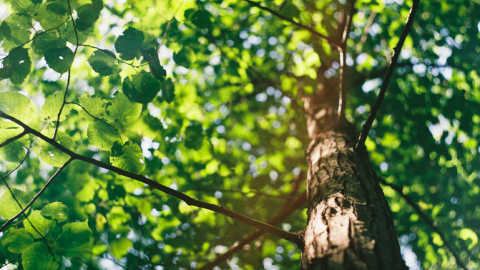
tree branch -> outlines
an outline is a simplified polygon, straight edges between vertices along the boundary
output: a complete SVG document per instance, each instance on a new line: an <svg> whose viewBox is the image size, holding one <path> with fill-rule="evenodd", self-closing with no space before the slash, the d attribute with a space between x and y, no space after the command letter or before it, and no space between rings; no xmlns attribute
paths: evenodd
<svg viewBox="0 0 480 270"><path fill-rule="evenodd" d="M341 44L338 43L332 39L318 32L314 29L308 26L306 26L296 22L293 20L269 8L263 6L255 2L249 0L245 0L245 1L254 6L260 9L268 12L283 20L287 21L293 24L298 27L306 30L326 41L331 45L339 49L341 48Z"/></svg>
<svg viewBox="0 0 480 270"><path fill-rule="evenodd" d="M208 270L212 269L216 266L230 257L252 241L260 236L266 232L262 230L257 230L247 235L240 241L231 246L228 251L219 256L213 261L202 267L198 270ZM277 225L279 223L291 214L301 206L306 200L306 192L304 192L293 201L289 204L284 207L283 211L269 221L269 224L273 225Z"/></svg>
<svg viewBox="0 0 480 270"><path fill-rule="evenodd" d="M344 29L342 35L340 54L340 79L339 94L338 117L338 121L342 121L345 117L345 110L347 98L346 93L346 89L345 84L346 86L345 69L346 58L347 46L348 34L350 30L351 24L352 19L355 12L355 7L354 7L356 0L352 0L351 3L350 12L345 18Z"/></svg>
<svg viewBox="0 0 480 270"><path fill-rule="evenodd" d="M27 135L27 132L23 131L23 132L13 137L8 139L4 142L0 144L0 148L1 148Z"/></svg>
<svg viewBox="0 0 480 270"><path fill-rule="evenodd" d="M56 261L55 255L48 242L43 234L39 231L38 230L30 220L24 212L29 207L23 208L23 207L18 200L14 194L8 183L5 178L6 177L0 176L2 179L2 180L6 186L12 196L12 197L20 208L23 210L23 214L25 217L25 218L35 231L36 232L39 234L46 245L54 261L60 264L57 260ZM1 230L0 230L1 233L3 231Z"/></svg>
<svg viewBox="0 0 480 270"><path fill-rule="evenodd" d="M33 134L37 136L44 141L50 144L71 157L70 161L73 160L80 160L91 164L114 172L118 174L141 182L153 188L180 199L189 205L210 210L232 218L243 223L271 233L279 237L295 243L301 245L300 239L296 234L285 231L268 224L248 217L218 205L207 203L193 198L183 193L163 185L146 177L126 171L116 167L102 162L95 159L78 154L72 151L58 143L53 139L49 138L25 124L19 120L7 114L0 110L0 117L13 121L24 128L25 132Z"/></svg>
<svg viewBox="0 0 480 270"><path fill-rule="evenodd" d="M13 217L8 220L4 223L0 229L0 232L3 232L5 228L9 225L27 210L40 196L48 187L59 174L72 160L73 159L69 159L65 164L56 171L54 175L51 176L51 177L44 186L33 198L24 208ZM46 137L42 135L43 137L48 138Z"/></svg>
<svg viewBox="0 0 480 270"><path fill-rule="evenodd" d="M382 184L390 187L396 191L399 195L405 199L407 203L413 207L414 209L429 227L440 236L445 246L452 254L456 260L458 265L465 270L468 270L467 266L461 261L459 256L451 247L444 235L434 224L434 223L422 210L410 197L403 193L403 187L386 182L383 178L377 177L378 181Z"/></svg>
<svg viewBox="0 0 480 270"><path fill-rule="evenodd" d="M61 106L57 117L57 121L53 136L54 140L56 136L58 131L61 115L66 103L66 100L70 83L71 77L71 65L68 71L68 73L67 82L64 95L63 101ZM70 3L70 0L67 0L68 5L73 26L74 31L75 33L76 41L76 45L73 53L73 57L75 60L75 56L77 52L79 45L78 38L78 34L74 19L73 17L72 10Z"/></svg>
<svg viewBox="0 0 480 270"><path fill-rule="evenodd" d="M399 56L405 40L409 33L413 23L414 17L419 5L420 0L414 0L412 7L405 26L400 37L398 42L394 50L393 56L385 74L381 88L380 92L368 118L364 125L361 133L355 148L357 150L359 149L364 150L365 146L365 142L368 135L370 129L375 119L376 115L380 108L386 92L388 85L390 79L392 75Z"/></svg>

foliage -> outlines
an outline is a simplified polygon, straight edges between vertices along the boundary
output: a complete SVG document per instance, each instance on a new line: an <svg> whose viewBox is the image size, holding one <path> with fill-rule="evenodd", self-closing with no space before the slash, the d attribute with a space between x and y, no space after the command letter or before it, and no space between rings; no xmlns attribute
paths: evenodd
<svg viewBox="0 0 480 270"><path fill-rule="evenodd" d="M316 91L320 79L326 87L337 87L339 78L339 56L337 51L311 32L240 0L207 1L7 0L0 3L0 35L2 64L0 71L0 110L20 120L68 149L149 179L208 203L218 204L261 221L269 221L287 203L306 190L303 183L297 191L298 179L304 180L306 168L304 152L309 143L300 95ZM385 185L384 192L390 204L404 257L411 268L456 269L457 265L444 241L473 269L479 267L480 202L479 158L480 110L480 6L478 1L462 0L448 1L426 0L421 2L411 33L407 39L381 109L365 143L372 162L387 182L403 186L403 192L413 200L447 237L442 239L397 192ZM222 215L190 205L141 183L76 159L57 175L50 187L0 236L0 263L12 263L23 269L112 269L119 265L129 269L192 269L210 262L253 229ZM358 0L347 45L347 118L360 129L378 93L386 66L403 27L412 1L376 1ZM1 186L0 209L2 224L27 205L50 177L71 158L68 154L30 134L0 148L0 173L6 176ZM264 235L218 266L224 269L291 269L299 267L300 251L295 244L271 235ZM320 33L336 39L346 1L294 1L274 0L261 3L289 19L312 27ZM278 225L286 231L297 232L306 225L307 213L299 209ZM15 123L1 119L0 124L0 144L22 133L23 129Z"/></svg>

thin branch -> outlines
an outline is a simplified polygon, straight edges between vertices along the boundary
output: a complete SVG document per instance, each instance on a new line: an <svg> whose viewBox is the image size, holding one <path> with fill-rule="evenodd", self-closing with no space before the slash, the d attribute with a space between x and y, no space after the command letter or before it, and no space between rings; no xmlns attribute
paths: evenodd
<svg viewBox="0 0 480 270"><path fill-rule="evenodd" d="M368 135L370 129L375 119L376 115L380 108L386 92L388 85L402 48L405 40L409 33L413 23L414 17L419 5L420 0L414 0L406 24L397 44L394 50L393 56L389 65L386 73L384 77L380 92L368 118L364 125L361 133L357 143L355 147L356 150L364 150L365 146L365 142Z"/></svg>
<svg viewBox="0 0 480 270"><path fill-rule="evenodd" d="M355 12L356 11L354 6L356 1L354 0L351 3L350 12L345 18L344 28L342 36L340 54L340 80L339 93L338 122L342 121L345 117L345 110L347 98L346 91L345 65L346 61L347 46L348 34L350 30L351 24L352 19Z"/></svg>
<svg viewBox="0 0 480 270"><path fill-rule="evenodd" d="M357 47L356 53L359 54L361 53L364 45L367 40L369 32L369 30L373 24L374 21L377 14L377 13L372 11L370 14L365 27L364 30L364 32L359 42L360 46Z"/></svg>
<svg viewBox="0 0 480 270"><path fill-rule="evenodd" d="M35 138L30 142L30 144L24 157L14 169L10 170L7 174L3 175L4 178L6 178L21 167L22 164L24 163L28 156L30 152L33 145L34 140Z"/></svg>
<svg viewBox="0 0 480 270"><path fill-rule="evenodd" d="M245 0L245 1L254 6L260 9L268 12L283 20L287 21L293 24L298 27L306 30L318 37L326 41L331 45L339 49L341 48L341 44L338 43L332 39L318 32L314 29L308 26L306 26L296 22L293 20L269 8L263 6L255 2L249 0Z"/></svg>
<svg viewBox="0 0 480 270"><path fill-rule="evenodd" d="M1 148L27 135L27 132L23 131L23 132L13 137L8 139L4 142L0 144L0 148Z"/></svg>
<svg viewBox="0 0 480 270"><path fill-rule="evenodd" d="M212 269L219 264L224 261L230 258L234 254L242 249L246 245L266 232L261 230L257 230L247 235L240 241L231 246L226 252L219 256L213 261L202 267L198 270L208 270ZM300 207L306 200L306 192L302 193L302 194L289 204L282 208L282 212L270 220L269 224L276 225L282 221Z"/></svg>
<svg viewBox="0 0 480 270"><path fill-rule="evenodd" d="M295 243L301 246L302 242L297 234L288 232L268 224L248 217L231 210L225 208L221 206L208 203L195 199L183 193L163 185L144 176L132 173L102 162L95 159L78 154L60 144L53 139L49 138L17 119L7 114L0 110L0 117L13 121L24 128L26 132L37 136L44 141L50 144L71 157L70 161L73 160L80 160L91 164L114 172L118 174L141 182L155 189L182 200L189 205L210 210L232 218L243 223L271 233L279 237Z"/></svg>
<svg viewBox="0 0 480 270"><path fill-rule="evenodd" d="M70 65L68 72L67 82L64 95L63 101L61 106L57 117L57 121L53 136L54 140L56 136L58 131L61 115L66 103L67 96L70 83L71 79L71 67ZM76 45L73 54L73 59L75 59L75 56L77 52L79 46L79 42L77 29L75 23L72 12L72 9L70 4L70 0L67 0L68 5L73 26L74 31L75 33L76 41Z"/></svg>
<svg viewBox="0 0 480 270"><path fill-rule="evenodd" d="M0 269L2 269L7 266L11 264L17 260L22 254L18 254L16 257L7 263L2 265L1 267L0 265Z"/></svg>
<svg viewBox="0 0 480 270"><path fill-rule="evenodd" d="M411 206L431 229L439 235L448 251L450 251L456 260L458 265L465 270L468 270L468 267L461 261L459 256L452 248L448 242L445 236L435 224L410 197L403 193L403 187L386 182L383 178L377 177L378 181L382 184L390 187L396 191L399 195L405 199L407 203Z"/></svg>
<svg viewBox="0 0 480 270"><path fill-rule="evenodd" d="M0 229L0 232L3 232L5 228L9 225L27 210L40 196L48 187L59 174L73 159L70 159L56 171L54 175L51 176L51 177L44 186L33 198L24 208L13 217L8 220L4 223ZM38 132L37 133L43 135L40 137L49 138L47 137L46 137L42 134Z"/></svg>
<svg viewBox="0 0 480 270"><path fill-rule="evenodd" d="M31 226L35 231L35 232L39 234L46 245L49 251L52 256L53 260L54 261L60 264L57 260L56 261L55 255L44 235L38 230L30 220L25 213L26 209L30 208L28 206L24 208L23 207L21 203L20 203L14 194L8 183L5 178L6 177L1 177L4 183L12 197L20 208L22 210L17 216L18 217L23 210L23 213L23 214L25 218ZM0 232L3 232L4 227L5 227L9 224L5 223L0 230ZM11 220L15 220L13 217Z"/></svg>
<svg viewBox="0 0 480 270"><path fill-rule="evenodd" d="M0 61L2 61L9 57L12 53L21 48L25 45L31 42L37 38L38 37L53 30L57 30L69 20L69 18L66 19L66 20L59 25L53 28L46 30L45 31L38 34L36 34L29 40L16 47L9 52L9 54L4 57L0 59Z"/></svg>
<svg viewBox="0 0 480 270"><path fill-rule="evenodd" d="M78 103L74 102L66 102L66 104L71 104L76 105L82 108L89 116L98 121L100 121L107 125L113 129L115 130L123 144L123 139L122 141L121 135L117 128L113 125L112 125L105 120L105 119L97 117L93 115L89 112L88 111L84 106Z"/></svg>
<svg viewBox="0 0 480 270"><path fill-rule="evenodd" d="M132 63L130 63L121 59L116 57L116 56L110 54L106 54L119 62L126 64L132 67L133 68L139 68L143 66L148 65L148 63L143 64L139 65L133 65L133 60ZM82 47L87 47L99 50L106 50L95 46L86 44L80 44L77 46Z"/></svg>

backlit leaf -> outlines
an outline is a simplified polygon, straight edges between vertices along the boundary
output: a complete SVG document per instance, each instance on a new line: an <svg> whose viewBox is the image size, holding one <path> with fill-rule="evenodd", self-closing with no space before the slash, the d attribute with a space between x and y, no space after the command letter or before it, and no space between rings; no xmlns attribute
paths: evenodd
<svg viewBox="0 0 480 270"><path fill-rule="evenodd" d="M64 48L53 48L46 51L45 52L45 59L50 68L54 70L59 73L64 73L68 71L73 62L74 58L73 52L67 47L62 47Z"/></svg>
<svg viewBox="0 0 480 270"><path fill-rule="evenodd" d="M29 216L28 214L28 219L23 220L23 224L27 232L29 232L36 239L38 239L47 235L50 229L55 225L55 221L46 219L42 216L40 211L36 210L33 210Z"/></svg>

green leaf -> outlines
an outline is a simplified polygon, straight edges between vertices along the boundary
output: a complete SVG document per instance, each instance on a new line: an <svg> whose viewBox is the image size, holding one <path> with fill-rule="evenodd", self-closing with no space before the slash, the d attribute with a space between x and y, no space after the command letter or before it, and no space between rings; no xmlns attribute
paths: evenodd
<svg viewBox="0 0 480 270"><path fill-rule="evenodd" d="M199 123L194 122L192 125L187 127L185 131L185 145L186 147L191 149L198 150L202 147L203 143L204 136L203 133L203 128L201 124Z"/></svg>
<svg viewBox="0 0 480 270"><path fill-rule="evenodd" d="M152 73L153 77L157 79L157 80L164 81L166 74L167 76L166 71L160 63L159 58L157 52L154 48L150 48L149 50L143 51L142 52L143 57L148 61L151 73Z"/></svg>
<svg viewBox="0 0 480 270"><path fill-rule="evenodd" d="M0 215L5 219L10 219L22 210L18 203L24 208L29 202L30 198L26 192L13 188L12 187L13 196L7 189L0 199Z"/></svg>
<svg viewBox="0 0 480 270"><path fill-rule="evenodd" d="M25 136L0 148L0 160L5 160L11 162L17 162L22 160L25 156L26 152L24 147L28 144L28 136ZM17 135L18 135L22 132L23 128L17 128L15 123L8 122L4 122L0 121L0 144Z"/></svg>
<svg viewBox="0 0 480 270"><path fill-rule="evenodd" d="M30 28L32 28L32 21L30 17L23 15L17 14L13 14L4 20L0 26L0 40L4 41L2 45L3 49L8 50L12 49L17 46L24 44L30 40L31 33Z"/></svg>
<svg viewBox="0 0 480 270"><path fill-rule="evenodd" d="M55 254L55 260L50 250L44 242L37 242L32 245L26 249L22 255L22 263L25 270L55 270L59 268L58 261L61 261L59 256Z"/></svg>
<svg viewBox="0 0 480 270"><path fill-rule="evenodd" d="M54 94L47 97L44 104L41 109L40 114L42 121L49 122L57 121L59 112L63 103L64 99L64 92L58 92ZM62 114L59 120L60 122L65 120L73 107L69 104L65 104L65 105L62 111Z"/></svg>
<svg viewBox="0 0 480 270"><path fill-rule="evenodd" d="M53 48L61 48L66 46L66 41L64 37L60 36L58 32L52 32L54 31L50 32L40 32L37 36L33 41L32 44L32 48L33 52L37 54L42 55L44 54L46 50Z"/></svg>
<svg viewBox="0 0 480 270"><path fill-rule="evenodd" d="M62 32L62 36L65 36L67 41L73 44L73 45L77 45L77 34L78 36L78 43L81 44L85 43L89 37L93 32L93 27L91 27L83 31L78 30L78 28L76 32L71 21L70 20L67 24L67 25L63 31Z"/></svg>
<svg viewBox="0 0 480 270"><path fill-rule="evenodd" d="M128 125L132 123L137 120L140 115L142 111L142 105L138 103L132 102L121 92L117 91L113 100L112 99L111 105L107 107L107 113L109 114L108 118L113 120L115 122L120 121L124 125Z"/></svg>
<svg viewBox="0 0 480 270"><path fill-rule="evenodd" d="M193 64L196 60L196 56L194 51L191 48L187 47L183 47L178 53L174 54L173 58L176 64L187 68L191 68Z"/></svg>
<svg viewBox="0 0 480 270"><path fill-rule="evenodd" d="M23 220L23 224L27 232L29 232L36 239L42 238L43 235L43 237L47 235L50 229L54 226L55 226L55 221L46 219L42 216L40 211L36 210L35 210L31 212L31 213L28 217L28 219Z"/></svg>
<svg viewBox="0 0 480 270"><path fill-rule="evenodd" d="M166 102L170 103L174 100L175 94L175 86L170 78L166 80L162 87L162 96Z"/></svg>
<svg viewBox="0 0 480 270"><path fill-rule="evenodd" d="M300 16L300 12L296 5L292 4L287 4L283 6L282 11L283 15L284 15L288 18L297 18Z"/></svg>
<svg viewBox="0 0 480 270"><path fill-rule="evenodd" d="M42 216L46 217L48 219L52 219L56 220L60 223L66 221L68 218L68 207L60 202L54 202L45 206L41 211Z"/></svg>
<svg viewBox="0 0 480 270"><path fill-rule="evenodd" d="M0 69L0 80L9 78L13 84L22 84L25 80L28 75L29 75L31 67L31 60L27 50L22 47L21 48L13 49L10 53L8 57L3 61L3 68Z"/></svg>
<svg viewBox="0 0 480 270"><path fill-rule="evenodd" d="M70 159L69 155L63 152L52 145L49 144L42 141L40 144L42 147L40 151L39 155L43 162L51 165L56 167L60 167L64 164ZM60 131L58 131L56 136L55 141L68 149L75 152L76 145L72 138L68 135ZM48 137L53 137L53 129L51 129L46 133Z"/></svg>
<svg viewBox="0 0 480 270"><path fill-rule="evenodd" d="M62 74L63 73L67 72L70 68L72 64L74 59L74 55L72 51L67 47L62 47L64 48L53 48L46 51L44 55L48 66L57 72Z"/></svg>
<svg viewBox="0 0 480 270"><path fill-rule="evenodd" d="M88 61L93 69L95 71L101 75L102 76L108 76L113 74L117 72L116 56L113 52L106 50L97 50L89 57Z"/></svg>
<svg viewBox="0 0 480 270"><path fill-rule="evenodd" d="M144 38L143 32L132 27L130 27L124 31L123 35L119 36L115 43L115 48L118 53L121 54L121 58L128 60L133 60L141 51Z"/></svg>
<svg viewBox="0 0 480 270"><path fill-rule="evenodd" d="M23 228L20 229L10 228L8 232L1 238L1 242L4 247L8 248L9 251L13 253L21 253L32 244L33 244L34 240L34 239L31 234L30 234Z"/></svg>
<svg viewBox="0 0 480 270"><path fill-rule="evenodd" d="M201 28L209 28L212 24L211 20L210 19L210 14L208 11L202 10L197 10L193 15L191 19L191 21L196 27Z"/></svg>
<svg viewBox="0 0 480 270"><path fill-rule="evenodd" d="M91 116L93 116L97 118L102 119L106 116L106 101L98 97L86 96L84 96L79 98L79 104L84 108L80 108L79 112L81 116L88 120L93 121L97 121L96 119Z"/></svg>
<svg viewBox="0 0 480 270"><path fill-rule="evenodd" d="M87 131L88 136L90 144L98 147L103 150L109 151L112 147L115 141L121 141L120 135L118 133L114 128L105 123L101 121L96 121L89 124Z"/></svg>
<svg viewBox="0 0 480 270"><path fill-rule="evenodd" d="M142 103L148 103L152 101L157 95L160 90L160 82L154 78L151 74L142 71L139 75L132 75L133 81L128 77L125 78L123 84L123 93L131 100L135 102Z"/></svg>
<svg viewBox="0 0 480 270"><path fill-rule="evenodd" d="M33 123L37 115L35 106L31 102L29 98L17 92L9 91L0 93L0 109L7 114L14 117L27 124Z"/></svg>
<svg viewBox="0 0 480 270"><path fill-rule="evenodd" d="M92 233L88 225L87 221L83 222L76 222L67 224L62 227L62 232L59 237L57 245L61 248L65 250L74 249L82 246L89 243L91 234Z"/></svg>
<svg viewBox="0 0 480 270"><path fill-rule="evenodd" d="M133 247L133 243L127 238L126 237L122 237L118 239L116 239L111 243L109 247L110 251L117 259L121 259L122 257L128 253L129 248Z"/></svg>
<svg viewBox="0 0 480 270"><path fill-rule="evenodd" d="M11 3L14 10L20 13L29 14L27 13L32 13L41 3L41 1L23 0L12 0Z"/></svg>
<svg viewBox="0 0 480 270"><path fill-rule="evenodd" d="M110 160L113 166L117 167L130 172L137 174L143 169L144 165L143 152L139 145L129 141L122 146L121 152L118 148L118 145L115 145L111 150L112 155L110 156Z"/></svg>
<svg viewBox="0 0 480 270"><path fill-rule="evenodd" d="M53 29L62 25L67 19L69 15L65 14L59 14L52 10L48 9L48 5L41 5L37 10L33 17L36 21L38 21L43 29L48 30Z"/></svg>
<svg viewBox="0 0 480 270"><path fill-rule="evenodd" d="M99 18L101 9L99 9L91 4L87 4L82 6L77 10L78 18L76 21L76 26L78 31L83 31L93 26L95 23Z"/></svg>

